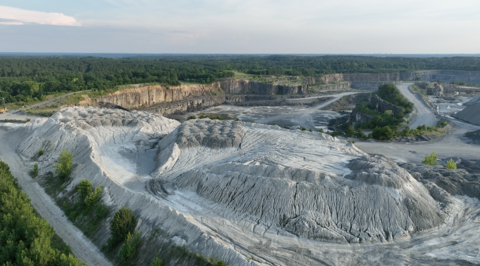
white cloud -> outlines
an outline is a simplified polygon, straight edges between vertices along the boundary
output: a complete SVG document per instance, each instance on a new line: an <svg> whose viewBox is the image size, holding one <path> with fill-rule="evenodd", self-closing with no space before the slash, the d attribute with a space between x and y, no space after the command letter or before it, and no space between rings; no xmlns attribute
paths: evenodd
<svg viewBox="0 0 480 266"><path fill-rule="evenodd" d="M51 13L20 9L18 8L4 6L0 6L0 19L9 20L9 21L0 22L0 24L7 25L20 25L33 23L36 24L48 25L71 26L81 26L81 24L74 19L76 18L59 13Z"/></svg>

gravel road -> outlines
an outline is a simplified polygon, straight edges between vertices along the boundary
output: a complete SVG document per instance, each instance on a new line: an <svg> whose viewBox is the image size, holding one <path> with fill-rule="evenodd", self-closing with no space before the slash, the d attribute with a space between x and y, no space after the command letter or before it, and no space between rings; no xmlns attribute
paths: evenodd
<svg viewBox="0 0 480 266"><path fill-rule="evenodd" d="M402 83L397 85L398 88L404 97L405 96L410 102L414 103L414 108L416 112L416 116L410 121L410 128L416 128L421 125L432 126L436 126L438 121L434 113L430 107L425 103L421 96L412 92L409 87L414 83Z"/></svg>
<svg viewBox="0 0 480 266"><path fill-rule="evenodd" d="M28 170L21 159L15 151L18 142L21 134L12 134L0 126L0 159L8 164L13 175L17 178L18 182L22 189L29 197L36 211L53 227L56 232L71 248L73 253L86 264L91 265L112 265L89 239L65 217L63 212L52 200L45 192L43 188L33 179L28 174Z"/></svg>
<svg viewBox="0 0 480 266"><path fill-rule="evenodd" d="M423 142L412 143L394 142L378 142L358 141L355 145L364 151L370 154L381 154L399 161L406 162L419 162L424 159L424 155L431 154L434 150L440 159L444 158L455 157L470 159L476 159L480 158L480 149L478 145L467 144L464 140L464 133L477 130L480 130L480 126L473 125L448 117L443 117L453 123L454 127L447 135L438 140ZM397 85L404 96L414 103L418 114L417 118L409 124L411 128L425 124L428 126L435 126L437 122L435 115L431 109L425 103L414 94L407 88L413 83L403 83Z"/></svg>

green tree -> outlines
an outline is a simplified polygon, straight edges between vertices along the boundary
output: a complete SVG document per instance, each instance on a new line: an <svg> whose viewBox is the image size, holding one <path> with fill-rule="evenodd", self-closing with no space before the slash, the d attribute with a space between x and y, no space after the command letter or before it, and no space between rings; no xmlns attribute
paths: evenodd
<svg viewBox="0 0 480 266"><path fill-rule="evenodd" d="M52 247L51 240L54 235L53 228L43 219L36 213L28 197L18 186L15 179L11 174L8 166L0 160L0 265L63 265L78 266L83 265L79 260L70 254L63 253L59 250Z"/></svg>
<svg viewBox="0 0 480 266"><path fill-rule="evenodd" d="M433 153L430 155L426 155L424 159L421 163L423 164L432 165L439 165L438 160L438 159L435 152L431 152Z"/></svg>
<svg viewBox="0 0 480 266"><path fill-rule="evenodd" d="M31 177L34 178L38 176L39 171L38 164L36 163L34 163L34 167L33 168L30 172Z"/></svg>
<svg viewBox="0 0 480 266"><path fill-rule="evenodd" d="M137 250L137 248L141 241L141 237L140 236L139 231L136 231L134 235L132 236L130 232L128 232L124 245L122 245L119 255L120 255L120 259L123 264L127 264L135 257Z"/></svg>
<svg viewBox="0 0 480 266"><path fill-rule="evenodd" d="M90 206L91 206L100 200L100 197L102 192L101 188L97 187L95 187L95 191L94 192L90 192L90 194L88 194L84 200L85 205Z"/></svg>
<svg viewBox="0 0 480 266"><path fill-rule="evenodd" d="M114 216L110 223L111 237L108 244L110 248L112 248L119 243L123 241L127 237L128 233L132 232L136 226L137 220L131 209L123 206L114 214Z"/></svg>
<svg viewBox="0 0 480 266"><path fill-rule="evenodd" d="M64 179L70 176L72 167L73 165L73 155L66 150L63 150L57 161L57 165L55 167L55 171L58 176L63 179Z"/></svg>
<svg viewBox="0 0 480 266"><path fill-rule="evenodd" d="M80 183L77 185L77 189L79 190L81 198L83 201L91 192L92 194L92 183L87 179L81 179Z"/></svg>
<svg viewBox="0 0 480 266"><path fill-rule="evenodd" d="M394 137L394 133L389 126L387 126L380 128L381 127L376 127L372 132L372 136L374 139L383 140L390 140Z"/></svg>
<svg viewBox="0 0 480 266"><path fill-rule="evenodd" d="M456 164L453 160L454 159L451 159L447 161L446 168L451 170L456 169L457 169L457 165Z"/></svg>
<svg viewBox="0 0 480 266"><path fill-rule="evenodd" d="M162 260L157 257L156 257L153 262L152 266L162 266Z"/></svg>

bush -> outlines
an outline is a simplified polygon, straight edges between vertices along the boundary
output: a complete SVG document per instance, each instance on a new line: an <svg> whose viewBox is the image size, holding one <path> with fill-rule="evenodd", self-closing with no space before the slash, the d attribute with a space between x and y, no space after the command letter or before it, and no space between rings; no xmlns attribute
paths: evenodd
<svg viewBox="0 0 480 266"><path fill-rule="evenodd" d="M102 192L101 188L97 187L96 187L94 192L92 192L86 196L84 202L86 206L90 206L94 204L100 200L100 197Z"/></svg>
<svg viewBox="0 0 480 266"><path fill-rule="evenodd" d="M111 237L108 242L108 247L112 248L116 245L124 240L127 236L127 235L133 231L135 227L137 222L136 218L131 209L123 206L115 213L113 218L110 223Z"/></svg>
<svg viewBox="0 0 480 266"><path fill-rule="evenodd" d="M162 266L162 260L157 257L156 257L154 261L153 262L152 266Z"/></svg>
<svg viewBox="0 0 480 266"><path fill-rule="evenodd" d="M44 153L43 149L40 149L38 152L38 157L42 156Z"/></svg>
<svg viewBox="0 0 480 266"><path fill-rule="evenodd" d="M196 118L196 116L192 115L194 116L188 116L187 120L197 119Z"/></svg>
<svg viewBox="0 0 480 266"><path fill-rule="evenodd" d="M57 161L57 165L55 167L55 171L58 176L63 179L64 179L70 176L72 167L73 165L73 155L66 150L63 150Z"/></svg>
<svg viewBox="0 0 480 266"><path fill-rule="evenodd" d="M453 160L454 159L450 159L449 161L448 159L446 166L445 166L446 168L451 170L456 169L457 169L457 165L456 164Z"/></svg>
<svg viewBox="0 0 480 266"><path fill-rule="evenodd" d="M33 178L37 177L38 175L39 170L38 165L39 164L35 163L33 168L30 172L30 176Z"/></svg>
<svg viewBox="0 0 480 266"><path fill-rule="evenodd" d="M377 127L373 130L372 134L372 136L374 139L383 140L391 140L394 136L395 135L394 133L389 126L387 126L380 128L381 127Z"/></svg>
<svg viewBox="0 0 480 266"><path fill-rule="evenodd" d="M87 179L81 179L80 183L77 186L77 190L81 191L80 192L81 199L84 200L91 192L92 194L92 183Z"/></svg>
<svg viewBox="0 0 480 266"><path fill-rule="evenodd" d="M435 152L431 152L433 153L430 155L426 155L424 160L421 162L422 164L433 165L439 165L437 156L436 156Z"/></svg>
<svg viewBox="0 0 480 266"><path fill-rule="evenodd" d="M446 126L448 123L444 120L440 121L439 121L437 125L438 128L442 128Z"/></svg>
<svg viewBox="0 0 480 266"><path fill-rule="evenodd" d="M138 231L137 230L133 236L128 232L124 245L121 247L120 254L120 259L123 264L127 264L135 257L137 250L137 248L141 241L141 238Z"/></svg>

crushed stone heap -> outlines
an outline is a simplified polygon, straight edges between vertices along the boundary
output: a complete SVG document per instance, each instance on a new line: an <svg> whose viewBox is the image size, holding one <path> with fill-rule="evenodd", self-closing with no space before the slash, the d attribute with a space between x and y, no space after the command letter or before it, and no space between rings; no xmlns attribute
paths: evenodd
<svg viewBox="0 0 480 266"><path fill-rule="evenodd" d="M230 121L203 120L189 120L159 142L157 160L158 168L152 175L157 178L149 182L150 191L160 198L177 206L188 206L195 204L235 223L252 226L251 230L259 234L271 233L279 235L291 235L314 240L341 242L387 241L441 225L447 216L438 206L427 190L406 171L391 161L379 156L369 156L353 146L323 134L284 130L278 127ZM192 197L182 196L191 193L200 196L190 203ZM193 215L197 212L192 207L188 212Z"/></svg>

